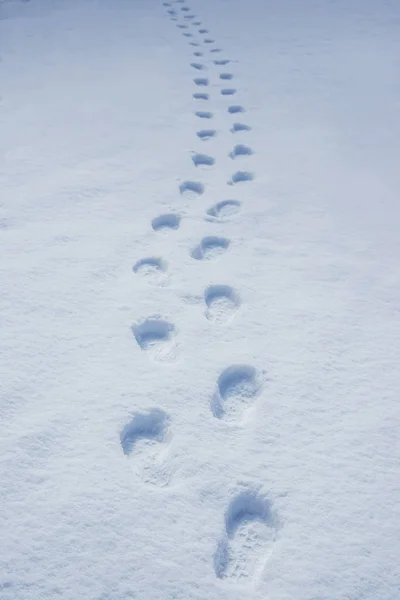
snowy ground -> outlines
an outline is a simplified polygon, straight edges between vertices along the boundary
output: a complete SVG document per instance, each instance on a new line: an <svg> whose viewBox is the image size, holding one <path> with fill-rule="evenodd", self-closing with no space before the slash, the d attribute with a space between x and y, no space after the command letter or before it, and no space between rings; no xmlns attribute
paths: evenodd
<svg viewBox="0 0 400 600"><path fill-rule="evenodd" d="M400 237L400 132L399 103L400 3L396 0L190 0L163 3L158 0L10 0L0 3L0 211L1 277L0 600L265 600L397 600L400 596L400 408Z"/></svg>

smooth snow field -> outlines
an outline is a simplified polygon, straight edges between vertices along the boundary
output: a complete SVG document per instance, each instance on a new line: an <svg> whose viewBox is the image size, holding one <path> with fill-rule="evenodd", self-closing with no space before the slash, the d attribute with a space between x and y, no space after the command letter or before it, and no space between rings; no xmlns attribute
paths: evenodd
<svg viewBox="0 0 400 600"><path fill-rule="evenodd" d="M389 0L1 0L0 11L0 600L400 600L400 1Z"/></svg>

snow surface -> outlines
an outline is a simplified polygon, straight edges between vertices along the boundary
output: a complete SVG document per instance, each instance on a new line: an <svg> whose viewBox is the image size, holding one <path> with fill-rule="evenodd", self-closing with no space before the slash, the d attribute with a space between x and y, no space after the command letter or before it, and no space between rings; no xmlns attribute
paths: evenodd
<svg viewBox="0 0 400 600"><path fill-rule="evenodd" d="M1 295L0 600L243 600L398 600L400 596L400 407L400 234L400 128L399 109L400 3L396 0L170 0L9 0L0 4Z"/></svg>

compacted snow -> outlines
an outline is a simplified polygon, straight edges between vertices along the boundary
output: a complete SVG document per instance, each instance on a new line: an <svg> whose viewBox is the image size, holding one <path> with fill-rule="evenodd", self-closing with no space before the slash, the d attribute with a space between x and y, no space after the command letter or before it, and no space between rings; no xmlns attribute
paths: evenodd
<svg viewBox="0 0 400 600"><path fill-rule="evenodd" d="M400 370L400 168L399 66L400 40L399 1L345 0L4 0L0 4L0 213L1 275L0 600L397 600L400 596Z"/></svg>

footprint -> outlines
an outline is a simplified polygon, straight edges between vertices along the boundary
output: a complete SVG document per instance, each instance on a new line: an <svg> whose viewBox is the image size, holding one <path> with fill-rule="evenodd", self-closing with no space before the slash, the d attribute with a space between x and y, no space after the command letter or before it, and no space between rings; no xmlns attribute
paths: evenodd
<svg viewBox="0 0 400 600"><path fill-rule="evenodd" d="M204 43L208 44L213 43L216 41L210 38L205 38L204 41Z"/></svg>
<svg viewBox="0 0 400 600"><path fill-rule="evenodd" d="M207 318L217 323L222 323L231 319L240 305L240 298L232 287L225 285L210 285L205 291L204 298L207 308L205 313Z"/></svg>
<svg viewBox="0 0 400 600"><path fill-rule="evenodd" d="M211 52L214 53L218 53L222 51L221 49L217 48L213 49L211 49Z"/></svg>
<svg viewBox="0 0 400 600"><path fill-rule="evenodd" d="M231 114L241 113L245 112L245 108L239 105L232 105L228 107L228 112Z"/></svg>
<svg viewBox="0 0 400 600"><path fill-rule="evenodd" d="M224 370L218 378L216 391L213 396L211 402L211 409L214 416L219 419L222 419L228 422L242 422L245 411L261 391L261 377L257 370L252 366L240 364L241 365L233 365Z"/></svg>
<svg viewBox="0 0 400 600"><path fill-rule="evenodd" d="M249 147L242 144L237 144L239 145L235 145L231 153L229 154L230 158L234 159L239 156L245 156L252 155L253 153L252 149Z"/></svg>
<svg viewBox="0 0 400 600"><path fill-rule="evenodd" d="M146 483L156 485L164 486L168 484L170 477L170 473L166 466L166 457L168 450L168 443L170 440L170 420L167 414L162 410L158 408L154 408L144 412L137 412L130 421L122 430L120 434L120 441L122 449L125 455L131 459L133 468L137 475Z"/></svg>
<svg viewBox="0 0 400 600"><path fill-rule="evenodd" d="M185 193L186 192L192 192L197 194L200 195L204 193L204 186L202 183L188 180L180 184L179 189L181 194Z"/></svg>
<svg viewBox="0 0 400 600"><path fill-rule="evenodd" d="M241 492L232 500L225 514L225 531L214 556L214 567L217 578L228 579L236 583L248 583L254 578L261 575L272 551L278 532L279 524L270 501L255 490L248 489Z"/></svg>
<svg viewBox="0 0 400 600"><path fill-rule="evenodd" d="M195 15L189 14L191 15L184 15L184 19L190 20L195 18Z"/></svg>
<svg viewBox="0 0 400 600"><path fill-rule="evenodd" d="M190 63L190 66L198 70L205 70L206 68L203 64L199 63Z"/></svg>
<svg viewBox="0 0 400 600"><path fill-rule="evenodd" d="M218 59L220 60L215 60L213 61L215 65L219 66L223 66L231 62L230 61L229 59Z"/></svg>
<svg viewBox="0 0 400 600"><path fill-rule="evenodd" d="M176 347L175 338L177 333L174 325L167 321L157 315L148 318L143 321L132 326L132 331L137 342L140 348L148 353L149 357L155 360L163 362L170 362L176 358Z"/></svg>
<svg viewBox="0 0 400 600"><path fill-rule="evenodd" d="M213 117L213 113L208 111L196 111L194 114L198 117L204 119L210 119Z"/></svg>
<svg viewBox="0 0 400 600"><path fill-rule="evenodd" d="M193 55L197 57L202 57L203 55L203 53L199 51L195 51L194 53L193 51Z"/></svg>
<svg viewBox="0 0 400 600"><path fill-rule="evenodd" d="M251 131L251 127L245 124L239 123L234 123L231 129L229 130L233 133L245 131Z"/></svg>
<svg viewBox="0 0 400 600"><path fill-rule="evenodd" d="M203 100L208 100L209 98L209 94L205 93L194 93L193 96L193 98Z"/></svg>
<svg viewBox="0 0 400 600"><path fill-rule="evenodd" d="M172 213L168 214L163 214L156 217L152 220L152 227L154 231L157 231L165 229L173 229L175 230L179 228L181 218L180 216Z"/></svg>
<svg viewBox="0 0 400 600"><path fill-rule="evenodd" d="M205 141L212 138L216 136L217 133L216 130L210 129L206 129L204 130L200 130L196 132L196 134L201 140Z"/></svg>
<svg viewBox="0 0 400 600"><path fill-rule="evenodd" d="M182 6L181 11L188 12L190 11L190 8L188 7L183 7Z"/></svg>
<svg viewBox="0 0 400 600"><path fill-rule="evenodd" d="M227 73L221 73L219 76L220 79L223 80L232 80L233 78L233 74Z"/></svg>
<svg viewBox="0 0 400 600"><path fill-rule="evenodd" d="M200 154L196 153L192 157L193 162L196 167L202 165L211 166L215 164L215 159L212 157L204 154Z"/></svg>
<svg viewBox="0 0 400 600"><path fill-rule="evenodd" d="M193 34L191 33L184 33L183 35L186 37L191 38L189 37L193 37Z"/></svg>
<svg viewBox="0 0 400 600"><path fill-rule="evenodd" d="M221 255L227 251L230 245L230 240L226 238L222 237L214 236L205 236L201 241L191 252L192 259L201 260L211 260L216 258Z"/></svg>
<svg viewBox="0 0 400 600"><path fill-rule="evenodd" d="M140 260L134 265L132 269L134 273L139 275L147 279L149 283L157 284L161 284L165 280L165 276L167 269L167 263L161 259L156 257L148 257Z"/></svg>
<svg viewBox="0 0 400 600"><path fill-rule="evenodd" d="M196 26L200 26L201 24L201 22L199 21L197 21L192 23L194 24L192 25Z"/></svg>
<svg viewBox="0 0 400 600"><path fill-rule="evenodd" d="M254 179L254 177L253 173L245 171L238 171L233 174L231 179L228 183L231 185L239 183L244 182L250 181Z"/></svg>
<svg viewBox="0 0 400 600"><path fill-rule="evenodd" d="M237 90L234 88L225 88L221 90L221 95L226 95L224 96L233 95L235 94Z"/></svg>
<svg viewBox="0 0 400 600"><path fill-rule="evenodd" d="M179 24L178 23L177 28L184 29L188 29L188 26L183 24Z"/></svg>
<svg viewBox="0 0 400 600"><path fill-rule="evenodd" d="M194 82L197 86L208 86L209 84L209 80L206 78L196 78L195 77Z"/></svg>
<svg viewBox="0 0 400 600"><path fill-rule="evenodd" d="M175 16L177 14L175 10L171 9L167 11L167 13L173 16Z"/></svg>
<svg viewBox="0 0 400 600"><path fill-rule="evenodd" d="M190 42L190 45L194 47L198 47L199 45L198 43L194 42Z"/></svg>
<svg viewBox="0 0 400 600"><path fill-rule="evenodd" d="M200 34L205 34L210 32L206 29L200 29L198 30Z"/></svg>
<svg viewBox="0 0 400 600"><path fill-rule="evenodd" d="M240 201L232 200L225 200L219 202L208 209L206 215L206 219L212 221L225 221L239 212L241 205Z"/></svg>

